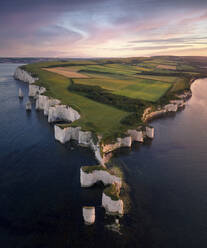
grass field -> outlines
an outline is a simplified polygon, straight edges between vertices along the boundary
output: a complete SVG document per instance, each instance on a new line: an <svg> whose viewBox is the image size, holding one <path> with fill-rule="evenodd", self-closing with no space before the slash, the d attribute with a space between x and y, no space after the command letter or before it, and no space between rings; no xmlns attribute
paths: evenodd
<svg viewBox="0 0 207 248"><path fill-rule="evenodd" d="M70 85L70 80L65 77L52 72L41 70L42 66L43 65L45 66L47 64L33 64L31 65L27 65L26 69L32 73L38 74L39 79L41 79L37 83L47 88L47 95L61 100L62 103L69 105L75 109L80 112L82 118L71 124L75 126L80 126L84 129L93 131L104 136L107 136L117 131L123 129L122 125L120 123L121 119L127 116L129 113L122 110L117 109L113 107L93 101L87 98L75 93L68 90L68 86Z"/></svg>
<svg viewBox="0 0 207 248"><path fill-rule="evenodd" d="M172 85L171 83L163 82L157 80L143 79L138 78L125 80L115 79L108 79L90 78L88 79L74 79L74 82L80 84L95 86L99 86L105 89L110 90L111 90L113 94L124 96L131 98L154 102L158 100Z"/></svg>
<svg viewBox="0 0 207 248"><path fill-rule="evenodd" d="M142 103L137 102L136 104L142 104L142 107L156 104L156 102L161 102L163 96L165 96L165 101L168 94L171 98L177 92L189 88L189 80L192 75L199 74L199 69L184 58L174 57L154 57L150 58L138 58L116 59L82 60L72 60L64 62L45 62L32 64L22 67L40 79L36 83L47 88L47 95L61 100L63 104L69 105L81 113L81 118L70 125L75 126L80 126L85 130L89 130L106 137L112 136L116 133L121 133L128 128L127 123L123 124L122 120L127 118L131 113L131 107L127 110L127 104L133 105L133 101L142 101ZM103 95L103 100L95 98L91 98L84 92L72 90L71 85L94 87L98 86L111 94ZM117 96L112 101L118 105L109 104L111 96ZM99 90L98 97L105 93ZM96 89L95 87L93 93L96 94ZM80 90L88 90L88 88L84 88ZM173 71L172 68L178 68ZM121 103L119 105L119 98Z"/></svg>

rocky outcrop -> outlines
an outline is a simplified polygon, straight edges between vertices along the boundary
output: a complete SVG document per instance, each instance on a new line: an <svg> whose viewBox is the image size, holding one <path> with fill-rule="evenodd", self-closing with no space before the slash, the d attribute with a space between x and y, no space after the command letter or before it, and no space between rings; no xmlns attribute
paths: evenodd
<svg viewBox="0 0 207 248"><path fill-rule="evenodd" d="M165 115L167 113L177 112L179 109L184 107L185 105L185 101L183 100L171 100L170 103L164 106L159 108L155 111L150 112L148 107L148 111L146 111L142 118L143 121L146 122L159 117Z"/></svg>
<svg viewBox="0 0 207 248"><path fill-rule="evenodd" d="M163 115L167 112L165 109L161 109L156 111L151 112L146 115L145 116L143 120L144 121L146 122L159 117Z"/></svg>
<svg viewBox="0 0 207 248"><path fill-rule="evenodd" d="M23 93L20 87L19 89L19 98L23 98Z"/></svg>
<svg viewBox="0 0 207 248"><path fill-rule="evenodd" d="M140 142L144 142L144 135L142 131L141 130L137 130L136 129L132 130L128 130L127 133L131 136L132 142L135 141Z"/></svg>
<svg viewBox="0 0 207 248"><path fill-rule="evenodd" d="M54 127L55 139L62 143L63 144L70 141L70 140L74 140L77 141L78 144L91 148L94 153L96 158L99 162L100 164L104 164L104 161L101 155L100 148L99 144L94 142L93 140L92 133L88 131L82 131L80 127L69 127L61 128L60 126L56 125Z"/></svg>
<svg viewBox="0 0 207 248"><path fill-rule="evenodd" d="M131 147L132 141L132 140L131 136L127 136L122 138L117 138L116 142L110 144L106 144L102 146L103 153L107 153L122 147Z"/></svg>
<svg viewBox="0 0 207 248"><path fill-rule="evenodd" d="M49 123L61 121L70 122L72 122L79 119L80 117L79 113L77 111L70 107L65 105L56 105L53 107L49 107L48 114L48 121Z"/></svg>
<svg viewBox="0 0 207 248"><path fill-rule="evenodd" d="M79 127L70 127L62 128L56 125L54 127L55 139L59 141L59 142L63 144L70 141L70 140L74 140L78 142L79 140L79 131L82 129Z"/></svg>
<svg viewBox="0 0 207 248"><path fill-rule="evenodd" d="M166 111L167 112L176 112L178 109L178 105L176 104L171 103L166 105L165 104L164 108Z"/></svg>
<svg viewBox="0 0 207 248"><path fill-rule="evenodd" d="M30 101L29 100L26 104L26 110L29 111L32 109L32 106Z"/></svg>
<svg viewBox="0 0 207 248"><path fill-rule="evenodd" d="M85 224L90 225L94 223L95 221L95 207L83 207L82 212L83 210L83 216Z"/></svg>
<svg viewBox="0 0 207 248"><path fill-rule="evenodd" d="M180 95L176 95L176 98L179 98L179 100L170 100L169 104L165 105L162 108L161 106L155 111L153 111L151 107L145 109L144 114L143 112L142 120L143 122L147 122L151 120L159 117L166 114L167 113L177 112L180 109L184 107L185 107L186 102L192 95L191 91L185 91L184 93Z"/></svg>
<svg viewBox="0 0 207 248"><path fill-rule="evenodd" d="M44 111L44 115L48 116L49 112L49 108L54 106L60 104L60 100L54 99L44 95L38 95L36 101L36 110L42 110Z"/></svg>
<svg viewBox="0 0 207 248"><path fill-rule="evenodd" d="M143 115L142 116L142 120L144 123L147 119L148 120L149 117L147 117L151 114L149 113L152 113L152 109L153 108L149 107L145 109Z"/></svg>
<svg viewBox="0 0 207 248"><path fill-rule="evenodd" d="M19 67L18 67L15 72L14 74L14 78L18 80L20 80L27 83L31 84L35 82L35 81L39 79L37 78L32 77L30 73L27 72Z"/></svg>
<svg viewBox="0 0 207 248"><path fill-rule="evenodd" d="M107 196L103 191L102 198L102 205L109 214L118 214L123 215L124 211L123 206L123 201L121 199L115 200L114 200L109 196Z"/></svg>
<svg viewBox="0 0 207 248"><path fill-rule="evenodd" d="M32 97L37 97L39 95L44 93L45 91L46 93L46 89L43 87L42 87L35 85L31 85L30 83L29 88L29 96Z"/></svg>
<svg viewBox="0 0 207 248"><path fill-rule="evenodd" d="M104 144L102 145L102 149L103 153L109 153L119 148L124 147L131 147L133 141L143 142L145 138L148 138L153 139L154 137L154 128L152 127L145 127L145 129L141 130L141 128L132 130L128 130L126 135L128 136L121 138L117 138L115 142L110 144Z"/></svg>
<svg viewBox="0 0 207 248"><path fill-rule="evenodd" d="M90 187L96 183L98 182L102 182L105 185L109 185L115 183L119 185L120 188L121 186L121 178L110 174L108 171L103 169L104 170L99 169L97 170L95 169L91 172L84 172L83 168L81 168L80 171L80 177L81 187Z"/></svg>
<svg viewBox="0 0 207 248"><path fill-rule="evenodd" d="M146 127L146 137L150 138L151 139L155 138L154 137L154 128L152 127Z"/></svg>

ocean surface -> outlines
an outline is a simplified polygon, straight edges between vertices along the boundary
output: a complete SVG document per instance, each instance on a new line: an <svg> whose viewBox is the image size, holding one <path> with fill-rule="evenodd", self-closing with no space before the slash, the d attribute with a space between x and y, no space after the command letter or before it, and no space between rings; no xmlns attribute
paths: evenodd
<svg viewBox="0 0 207 248"><path fill-rule="evenodd" d="M80 166L96 164L92 152L85 148L78 147L73 143L62 145L54 139L53 126L47 123L47 119L42 112L35 112L34 105L30 114L25 111L25 104L28 99L28 84L15 80L12 76L18 64L0 64L0 248L41 248L110 247L167 248L207 248L207 79L197 80L192 86L193 96L189 101L185 109L176 114L151 122L155 129L155 138L152 142L148 142L144 145L134 144L132 149L123 149L115 153L115 160L123 169L127 184L130 198L129 211L120 221L120 230L114 229L109 227L114 221L114 217L105 216L101 203L101 190L98 186L90 189L81 189L79 175ZM96 223L92 226L84 226L81 207L85 205L96 205ZM18 88L21 88L25 96L23 100L18 100Z"/></svg>

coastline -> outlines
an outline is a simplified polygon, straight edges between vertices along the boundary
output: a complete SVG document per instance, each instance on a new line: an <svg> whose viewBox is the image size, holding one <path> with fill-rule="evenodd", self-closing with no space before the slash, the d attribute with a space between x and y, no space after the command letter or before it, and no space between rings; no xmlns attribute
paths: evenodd
<svg viewBox="0 0 207 248"><path fill-rule="evenodd" d="M106 167L106 164L111 157L113 152L121 147L131 147L132 142L137 141L143 143L145 138L154 138L154 128L150 127L145 127L145 129L138 127L137 129L129 130L128 131L125 137L119 138L113 143L107 144L101 144L101 137L93 137L92 133L88 131L82 131L80 127L70 127L62 128L56 124L54 125L55 139L64 144L72 139L77 141L79 145L90 147L94 152L96 158L102 166ZM35 79L27 72L22 70L20 74L16 73L15 78L22 81L29 83L29 96L36 98L36 110L44 110L44 114L48 116L48 123L56 122L58 120L68 121L72 122L81 117L77 113L77 111L68 106L62 105L59 100L50 98L42 94L46 93L46 89L33 84L37 79L36 77ZM185 102L190 98L192 94L190 90L187 93L180 96L184 96L180 102L169 103L167 108L161 109L155 110L157 111L147 113L144 121L147 123L152 120L151 115L152 113L156 113L161 110L163 115L170 112L177 112L180 108L185 106ZM108 206L104 209L111 208L107 205L102 202L102 206ZM117 180L113 180L112 184L117 182ZM108 204L112 207L113 202ZM114 212L118 212L117 207ZM119 212L123 214L123 210ZM192 84L196 79L191 82ZM171 100L174 101L180 101L178 100ZM161 117L158 114L157 117ZM94 170L95 174L97 170Z"/></svg>

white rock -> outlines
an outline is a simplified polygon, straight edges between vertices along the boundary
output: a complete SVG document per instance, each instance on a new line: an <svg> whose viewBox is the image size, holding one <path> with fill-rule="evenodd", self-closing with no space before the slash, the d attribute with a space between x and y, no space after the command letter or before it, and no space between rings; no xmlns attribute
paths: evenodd
<svg viewBox="0 0 207 248"><path fill-rule="evenodd" d="M79 139L79 132L81 128L79 127L72 127L62 128L56 125L54 126L55 134L55 139L59 141L63 144L70 141L72 139L78 141Z"/></svg>
<svg viewBox="0 0 207 248"><path fill-rule="evenodd" d="M132 141L131 136L126 136L128 137L120 138L116 139L118 140L119 143L120 141L120 147L131 147Z"/></svg>
<svg viewBox="0 0 207 248"><path fill-rule="evenodd" d="M108 144L104 144L102 147L102 149L104 153L108 153L113 151L119 148L120 148L120 143L118 142L114 142L116 143Z"/></svg>
<svg viewBox="0 0 207 248"><path fill-rule="evenodd" d="M23 93L20 87L19 89L19 98L23 98Z"/></svg>
<svg viewBox="0 0 207 248"><path fill-rule="evenodd" d="M152 127L146 127L146 136L151 139L155 138L154 137L154 128Z"/></svg>
<svg viewBox="0 0 207 248"><path fill-rule="evenodd" d="M83 207L83 216L85 223L86 224L88 224L89 225L94 223L95 221L95 207Z"/></svg>
<svg viewBox="0 0 207 248"><path fill-rule="evenodd" d="M50 123L58 121L67 121L72 122L80 118L80 116L78 112L70 107L69 107L65 105L57 105L53 107L49 107L48 116L48 122Z"/></svg>
<svg viewBox="0 0 207 248"><path fill-rule="evenodd" d="M104 192L102 195L102 205L108 213L113 214L118 214L116 213L123 215L124 212L123 207L123 201L121 199L117 200L112 200L111 197L107 196Z"/></svg>
<svg viewBox="0 0 207 248"><path fill-rule="evenodd" d="M127 132L131 137L132 141L143 142L144 140L144 136L142 131L138 130L128 130Z"/></svg>
<svg viewBox="0 0 207 248"><path fill-rule="evenodd" d="M178 106L175 104L168 104L164 106L164 109L168 112L176 112L178 110Z"/></svg>
<svg viewBox="0 0 207 248"><path fill-rule="evenodd" d="M30 83L29 88L29 96L32 97L36 97L40 94L42 94L47 90L43 87L42 87L35 85L31 85Z"/></svg>
<svg viewBox="0 0 207 248"><path fill-rule="evenodd" d="M104 165L105 162L101 155L100 147L99 144L94 144L93 140L91 140L91 142L90 146L94 153L97 160L98 160L101 165Z"/></svg>
<svg viewBox="0 0 207 248"><path fill-rule="evenodd" d="M107 153L122 147L131 147L132 141L132 140L131 136L126 136L128 137L121 138L117 138L116 142L111 144L106 144L102 146L104 154L105 153Z"/></svg>
<svg viewBox="0 0 207 248"><path fill-rule="evenodd" d="M91 132L87 131L82 131L80 130L78 134L78 143L84 145L89 146L91 142L92 138L92 136Z"/></svg>
<svg viewBox="0 0 207 248"><path fill-rule="evenodd" d="M46 115L47 116L49 112L49 107L50 107L60 104L60 101L56 99L50 98L47 96L42 95L38 95L36 101L36 109L38 110L42 110L44 111L44 115Z"/></svg>
<svg viewBox="0 0 207 248"><path fill-rule="evenodd" d="M117 224L119 224L119 219L115 219L115 224L119 225Z"/></svg>
<svg viewBox="0 0 207 248"><path fill-rule="evenodd" d="M84 172L81 167L80 172L80 178L81 186L84 187L89 187L100 181L105 185L109 185L113 183L117 183L121 188L121 182L122 184L121 178L110 174L108 171L102 170L94 170L93 172L89 173Z"/></svg>
<svg viewBox="0 0 207 248"><path fill-rule="evenodd" d="M28 110L28 111L32 109L32 106L30 101L29 100L26 104L26 110Z"/></svg>
<svg viewBox="0 0 207 248"><path fill-rule="evenodd" d="M70 141L70 140L74 140L78 142L78 144L84 145L91 148L94 153L96 158L99 162L100 164L104 164L103 158L102 158L100 150L99 144L94 144L91 132L83 132L80 127L74 127L60 128L59 126L55 125L54 127L55 139L57 140L63 144Z"/></svg>
<svg viewBox="0 0 207 248"><path fill-rule="evenodd" d="M20 80L27 83L31 84L35 82L37 79L38 81L38 78L34 78L30 75L32 74L30 74L24 70L18 67L15 71L14 76L15 79Z"/></svg>

